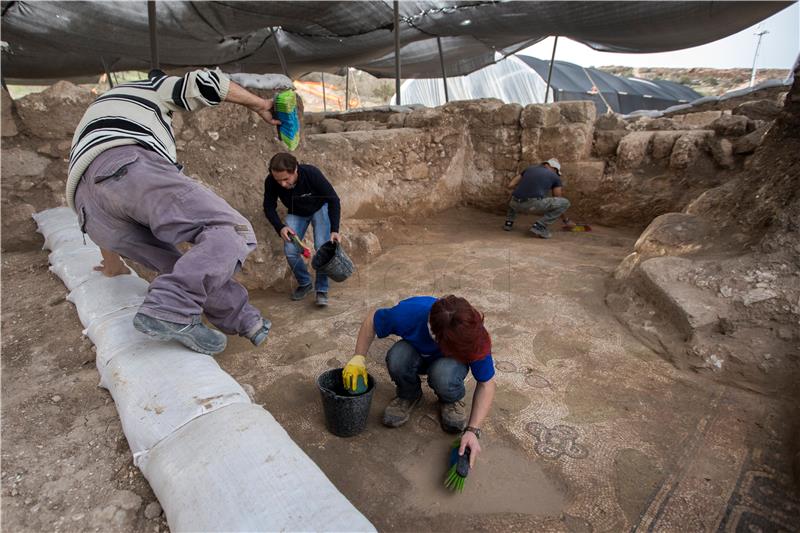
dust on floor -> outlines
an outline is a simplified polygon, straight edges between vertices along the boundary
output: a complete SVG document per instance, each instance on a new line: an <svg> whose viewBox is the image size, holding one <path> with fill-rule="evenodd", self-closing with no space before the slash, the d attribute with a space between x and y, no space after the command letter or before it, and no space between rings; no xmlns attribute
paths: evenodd
<svg viewBox="0 0 800 533"><path fill-rule="evenodd" d="M256 350L244 339L232 338L219 363L240 382L254 386L256 401L268 409L341 491L381 530L523 529L528 530L613 531L624 529L729 531L740 528L791 529L800 515L800 499L792 487L788 458L788 405L774 399L721 386L678 371L644 347L616 321L604 303L606 279L635 242L635 232L603 228L587 233L556 233L549 242L529 237L521 220L513 232L501 232L502 218L466 209L456 209L419 223L400 226L382 239L387 252L359 269L349 281L331 287L331 307L317 310L310 298L298 303L273 290L252 294L252 300L275 323L268 344ZM71 530L110 529L149 531L166 528L163 518L147 519L144 507L155 499L140 473L134 469L109 395L96 387L93 354L59 282L47 272L45 253L3 255L3 519L8 530ZM439 429L436 401L430 390L406 427L390 430L380 425L380 414L394 393L382 360L393 340L376 340L367 360L377 385L366 431L344 440L326 432L315 377L330 367L341 366L353 352L356 333L366 311L414 294L463 295L485 313L497 366L498 393L481 442L484 449L462 495L452 495L442 487L451 437Z"/></svg>

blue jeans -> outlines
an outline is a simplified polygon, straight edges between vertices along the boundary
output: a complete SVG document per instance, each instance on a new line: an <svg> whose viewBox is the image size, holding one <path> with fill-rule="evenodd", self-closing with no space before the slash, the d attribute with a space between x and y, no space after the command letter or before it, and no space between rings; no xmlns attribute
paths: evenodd
<svg viewBox="0 0 800 533"><path fill-rule="evenodd" d="M325 204L311 216L303 216L288 214L285 219L285 224L293 230L302 241L310 223L314 229L314 248L318 249L331 239L331 227L327 204ZM302 253L293 242L284 242L284 251L289 265L299 285L303 286L311 284L311 277L306 266ZM317 292L328 292L328 276L317 272L315 282L315 288Z"/></svg>
<svg viewBox="0 0 800 533"><path fill-rule="evenodd" d="M397 396L404 399L413 400L422 395L420 374L428 374L428 385L433 389L440 401L444 403L452 403L464 398L465 394L464 381L469 370L468 366L453 359L445 357L433 359L429 357L423 358L415 348L408 341L400 340L393 345L387 353L386 360L388 371L396 387Z"/></svg>

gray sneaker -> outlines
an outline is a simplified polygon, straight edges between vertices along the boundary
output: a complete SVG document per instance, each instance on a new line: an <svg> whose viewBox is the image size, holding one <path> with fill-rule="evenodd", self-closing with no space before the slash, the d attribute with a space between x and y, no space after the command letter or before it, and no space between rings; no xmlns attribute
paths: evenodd
<svg viewBox="0 0 800 533"><path fill-rule="evenodd" d="M317 292L316 295L316 305L319 307L327 307L328 305L328 294L325 292Z"/></svg>
<svg viewBox="0 0 800 533"><path fill-rule="evenodd" d="M450 433L459 433L463 431L466 426L467 420L465 409L465 404L463 399L452 403L440 403L441 426L444 431Z"/></svg>
<svg viewBox="0 0 800 533"><path fill-rule="evenodd" d="M138 312L134 317L133 322L134 327L139 331L160 340L176 340L192 350L201 353L209 355L216 355L225 349L227 341L226 335L218 331L210 329L198 321L187 324L176 323L151 317Z"/></svg>
<svg viewBox="0 0 800 533"><path fill-rule="evenodd" d="M504 224L503 229L506 231L511 231L513 228L514 221L506 220Z"/></svg>
<svg viewBox="0 0 800 533"><path fill-rule="evenodd" d="M420 394L416 399L412 400L403 399L399 397L395 397L385 409L383 416L383 424L388 427L400 427L408 421L413 410L417 406L423 394Z"/></svg>
<svg viewBox="0 0 800 533"><path fill-rule="evenodd" d="M294 290L291 296L291 300L297 301L301 300L312 291L314 285L310 284L306 284L308 285L299 286Z"/></svg>
<svg viewBox="0 0 800 533"><path fill-rule="evenodd" d="M540 238L547 239L551 238L551 234L547 227L537 222L532 225L529 231Z"/></svg>
<svg viewBox="0 0 800 533"><path fill-rule="evenodd" d="M271 321L265 318L262 318L261 326L249 335L246 337L256 346L261 345L266 339L270 331L271 327Z"/></svg>

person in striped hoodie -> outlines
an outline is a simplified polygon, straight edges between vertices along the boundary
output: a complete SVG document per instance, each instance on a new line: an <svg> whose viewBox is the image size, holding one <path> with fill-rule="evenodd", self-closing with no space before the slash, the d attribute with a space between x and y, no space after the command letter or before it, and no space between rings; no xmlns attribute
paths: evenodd
<svg viewBox="0 0 800 533"><path fill-rule="evenodd" d="M224 350L228 333L244 336L257 346L265 341L272 323L248 302L248 291L232 278L256 246L255 234L248 220L205 186L185 176L177 159L172 121L173 113L219 105L224 101L248 107L272 126L280 123L271 115L272 100L261 98L231 81L224 73L212 70L194 70L182 76L169 76L155 69L146 80L119 85L98 97L86 111L73 137L66 191L67 204L77 212L81 228L101 249L103 261L96 269L109 276L129 273L120 256L134 260L158 273L132 323L137 330L161 340L177 340L194 351L214 355ZM186 241L193 246L183 255L176 246ZM200 319L202 313L219 331L205 326Z"/></svg>

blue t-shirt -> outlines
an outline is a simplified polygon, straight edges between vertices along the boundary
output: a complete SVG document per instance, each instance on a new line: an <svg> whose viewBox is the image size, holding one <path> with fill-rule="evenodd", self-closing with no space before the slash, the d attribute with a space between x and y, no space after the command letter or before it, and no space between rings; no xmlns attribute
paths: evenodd
<svg viewBox="0 0 800 533"><path fill-rule="evenodd" d="M553 188L562 187L561 179L555 171L548 169L540 165L527 167L523 172L521 180L513 192L513 196L518 199L539 198L544 198L550 196Z"/></svg>
<svg viewBox="0 0 800 533"><path fill-rule="evenodd" d="M436 302L437 298L430 296L418 296L403 300L391 308L378 309L374 315L373 323L376 334L381 339L393 334L408 342L419 352L422 357L436 359L444 356L437 344L430 334L428 323L429 315L432 305ZM488 382L495 374L492 356L489 352L484 358L468 364L473 375L478 382Z"/></svg>

